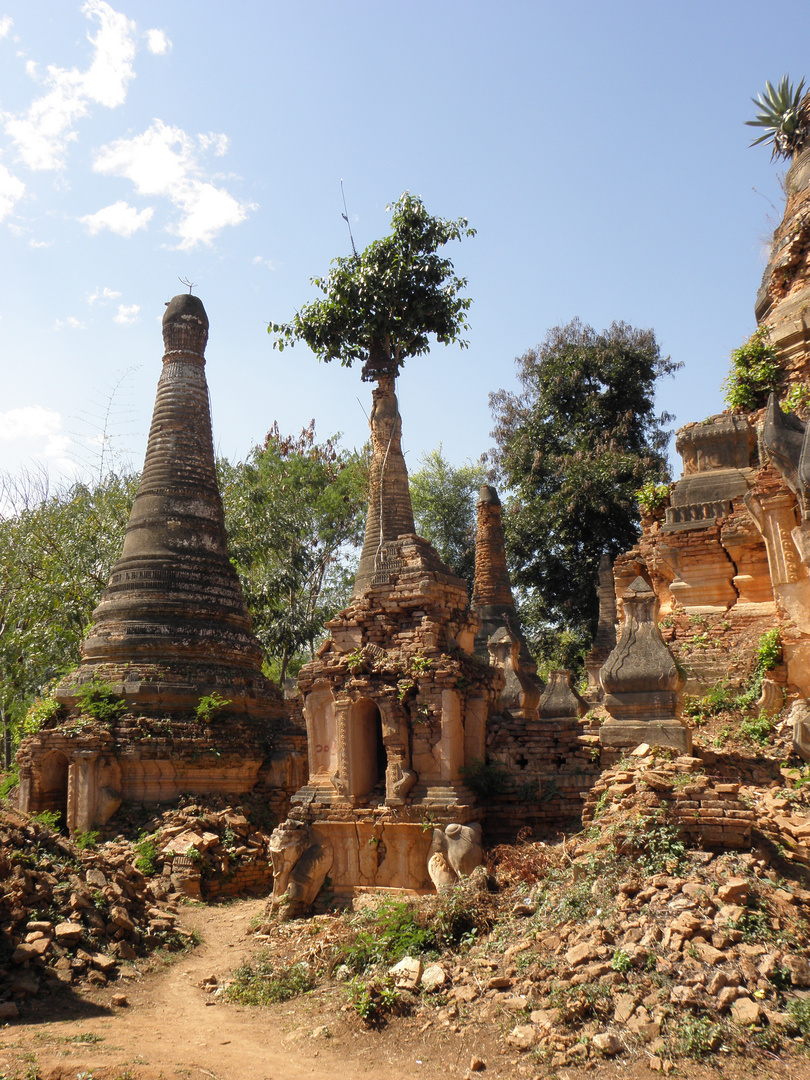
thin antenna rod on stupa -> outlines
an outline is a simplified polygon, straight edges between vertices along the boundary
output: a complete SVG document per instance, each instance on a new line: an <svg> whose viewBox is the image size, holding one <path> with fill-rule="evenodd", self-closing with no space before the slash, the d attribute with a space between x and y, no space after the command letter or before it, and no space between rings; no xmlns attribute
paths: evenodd
<svg viewBox="0 0 810 1080"><path fill-rule="evenodd" d="M184 285L188 287L189 291L189 295L191 295L193 289L197 283L194 283L187 279L182 277L178 277L178 280Z"/></svg>
<svg viewBox="0 0 810 1080"><path fill-rule="evenodd" d="M356 260L358 256L353 237L348 214L343 184L343 180L341 177L340 184L344 207L344 212L341 216L346 222L349 233L353 254Z"/></svg>

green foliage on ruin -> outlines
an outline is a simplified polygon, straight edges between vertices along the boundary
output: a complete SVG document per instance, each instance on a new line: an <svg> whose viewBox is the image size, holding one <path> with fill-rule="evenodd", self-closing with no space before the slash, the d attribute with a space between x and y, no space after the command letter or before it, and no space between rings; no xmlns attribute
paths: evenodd
<svg viewBox="0 0 810 1080"><path fill-rule="evenodd" d="M465 579L472 595L475 571L476 511L479 490L487 476L485 464L472 462L456 467L447 461L440 444L437 449L423 455L420 460L420 467L410 474L409 482L416 532L431 543L444 563L458 576Z"/></svg>
<svg viewBox="0 0 810 1080"><path fill-rule="evenodd" d="M807 112L802 103L804 92L804 78L795 86L791 83L788 76L784 75L776 87L766 80L765 91L752 100L758 110L756 118L745 122L747 126L761 127L765 132L750 144L751 147L770 140L772 144L772 158L790 158L804 147L808 133L808 121Z"/></svg>
<svg viewBox="0 0 810 1080"><path fill-rule="evenodd" d="M455 274L452 261L438 253L448 242L476 235L464 217L451 221L429 215L421 199L406 192L386 209L392 211L391 234L371 243L362 253L334 259L328 274L311 280L324 296L303 306L288 323L269 323L268 332L274 335L273 347L280 350L301 340L323 361L339 360L342 366L351 367L356 361L363 361L362 378L372 381L384 374L396 375L406 359L429 352L431 335L441 343L466 347L467 313L473 301L462 294L468 282Z"/></svg>
<svg viewBox="0 0 810 1080"><path fill-rule="evenodd" d="M43 474L0 477L0 640L0 719L19 739L26 711L47 685L79 664L81 643L93 611L107 583L112 565L121 552L127 520L137 487L137 476L109 473L100 480L89 480L54 489ZM36 709L30 718L32 724L49 719Z"/></svg>
<svg viewBox="0 0 810 1080"><path fill-rule="evenodd" d="M769 339L768 327L763 325L758 328L744 344L731 352L731 366L729 374L723 383L725 401L732 410L751 411L765 406L769 394L777 387L781 374L775 350Z"/></svg>
<svg viewBox="0 0 810 1080"><path fill-rule="evenodd" d="M666 425L673 417L655 410L656 382L680 367L662 354L654 333L617 322L601 333L575 319L568 325L551 329L543 342L516 360L520 391L499 391L490 397L495 423L495 464L508 489L503 518L509 560L530 644L540 660L555 651L559 634L564 628L587 648L596 624L598 607L595 588L600 557L606 551L612 558L633 546L639 525L637 493L645 483L663 484L669 479L665 451L669 436Z"/></svg>
<svg viewBox="0 0 810 1080"><path fill-rule="evenodd" d="M195 717L198 722L206 724L211 722L221 711L231 704L230 700L224 698L216 692L210 695L205 695L201 697L195 709Z"/></svg>
<svg viewBox="0 0 810 1080"><path fill-rule="evenodd" d="M95 678L89 682L79 687L76 694L76 707L82 715L86 715L102 723L113 723L126 709L126 702L110 685L102 680Z"/></svg>
<svg viewBox="0 0 810 1080"><path fill-rule="evenodd" d="M275 423L261 446L256 446L244 461L234 464L222 459L217 465L230 551L253 622L253 629L282 684L291 659L305 650L311 659L325 622L348 601L355 568L354 550L362 538L365 517L368 470L364 454L341 448L338 435L318 442L313 421L298 437L283 436Z"/></svg>

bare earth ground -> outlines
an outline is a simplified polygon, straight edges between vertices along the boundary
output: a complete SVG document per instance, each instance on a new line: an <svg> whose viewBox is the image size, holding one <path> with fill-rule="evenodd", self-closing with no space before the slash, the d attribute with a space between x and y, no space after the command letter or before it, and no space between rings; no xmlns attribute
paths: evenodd
<svg viewBox="0 0 810 1080"><path fill-rule="evenodd" d="M194 905L184 909L183 922L200 933L204 943L183 957L137 964L109 987L39 999L24 1020L0 1028L0 1080L293 1080L315 1076L329 1080L358 1080L369 1076L383 1080L410 1080L414 1077L466 1077L473 1056L485 1062L481 1077L529 1078L555 1076L560 1080L623 1078L649 1080L662 1074L650 1071L647 1056L562 1068L556 1072L505 1045L502 1034L511 1024L507 1016L485 1023L444 1023L425 1014L394 1018L381 1030L367 1029L353 1012L344 1010L345 996L332 986L266 1009L239 1007L207 992L201 984L213 975L222 983L244 959L255 956L262 944L249 931L266 906L264 900L244 900L213 906ZM770 1060L759 1052L755 1058L716 1058L711 1066L684 1062L671 1074L697 1080L777 1080L807 1080L810 1076L810 1058L803 1056ZM109 1003L114 994L124 992L129 1006L117 1009Z"/></svg>

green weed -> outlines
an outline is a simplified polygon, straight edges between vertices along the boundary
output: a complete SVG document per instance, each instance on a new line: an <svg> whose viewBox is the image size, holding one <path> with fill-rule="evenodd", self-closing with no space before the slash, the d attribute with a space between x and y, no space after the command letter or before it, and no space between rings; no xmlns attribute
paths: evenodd
<svg viewBox="0 0 810 1080"><path fill-rule="evenodd" d="M261 957L253 964L247 960L235 970L233 980L226 990L227 999L244 1005L263 1006L286 1001L306 993L314 988L315 980L305 963L298 963L288 967L275 968L269 958Z"/></svg>

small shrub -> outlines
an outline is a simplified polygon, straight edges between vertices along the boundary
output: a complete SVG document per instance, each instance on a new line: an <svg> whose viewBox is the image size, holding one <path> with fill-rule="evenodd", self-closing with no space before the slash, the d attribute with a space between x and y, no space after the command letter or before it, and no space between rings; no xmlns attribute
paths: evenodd
<svg viewBox="0 0 810 1080"><path fill-rule="evenodd" d="M764 716L745 719L740 726L740 732L743 737L749 741L757 743L765 746L768 742L773 730L773 722L769 717Z"/></svg>
<svg viewBox="0 0 810 1080"><path fill-rule="evenodd" d="M645 515L652 515L664 508L669 504L671 488L668 483L658 483L653 480L649 480L639 489L634 493L640 509Z"/></svg>
<svg viewBox="0 0 810 1080"><path fill-rule="evenodd" d="M781 404L782 411L786 413L797 412L802 416L806 416L808 408L810 405L810 388L803 385L794 385Z"/></svg>
<svg viewBox="0 0 810 1080"><path fill-rule="evenodd" d="M6 799L10 793L19 783L19 765L15 762L7 773L0 779L0 799Z"/></svg>
<svg viewBox="0 0 810 1080"><path fill-rule="evenodd" d="M632 958L623 950L619 948L614 953L611 960L611 969L621 973L625 973L631 969L633 965Z"/></svg>
<svg viewBox="0 0 810 1080"><path fill-rule="evenodd" d="M52 810L36 813L31 815L32 819L42 826L53 831L58 831L62 815L60 811Z"/></svg>
<svg viewBox="0 0 810 1080"><path fill-rule="evenodd" d="M721 1039L721 1029L718 1025L711 1022L707 1016L695 1017L687 1015L681 1018L677 1031L675 1042L677 1052L687 1057L698 1059L707 1055L718 1049Z"/></svg>
<svg viewBox="0 0 810 1080"><path fill-rule="evenodd" d="M27 710L21 724L22 736L32 735L44 728L58 715L62 707L56 699L48 696L35 700Z"/></svg>
<svg viewBox="0 0 810 1080"><path fill-rule="evenodd" d="M362 670L364 662L364 656L359 648L346 655L345 662L348 668L352 674L356 674Z"/></svg>
<svg viewBox="0 0 810 1080"><path fill-rule="evenodd" d="M624 840L624 849L626 853L635 855L637 863L651 874L666 872L672 874L677 873L686 858L686 847L676 826L670 823L660 813L650 817L639 816L632 822Z"/></svg>
<svg viewBox="0 0 810 1080"><path fill-rule="evenodd" d="M810 999L806 998L801 999L797 998L792 1000L788 1003L787 1010L791 1020L800 1034L806 1042L810 1042Z"/></svg>
<svg viewBox="0 0 810 1080"><path fill-rule="evenodd" d="M338 950L337 963L345 963L352 971L363 972L377 964L393 964L407 955L418 955L436 951L436 935L433 929L421 925L417 920L414 908L405 901L385 900L373 911L367 913L367 927L362 929L351 944L344 945Z"/></svg>
<svg viewBox="0 0 810 1080"><path fill-rule="evenodd" d="M775 389L781 374L775 350L769 339L768 327L760 326L744 344L731 352L731 370L723 384L726 402L732 410L751 411L764 405L770 392Z"/></svg>
<svg viewBox="0 0 810 1080"><path fill-rule="evenodd" d="M113 723L126 709L126 702L121 696L116 694L108 683L95 679L81 686L76 695L76 706L82 714L90 717L102 723Z"/></svg>
<svg viewBox="0 0 810 1080"><path fill-rule="evenodd" d="M260 957L254 965L246 961L236 969L233 980L226 990L228 1000L244 1005L263 1006L286 1001L306 993L314 988L315 981L306 964L300 963L276 969L268 958Z"/></svg>
<svg viewBox="0 0 810 1080"><path fill-rule="evenodd" d="M195 709L195 715L197 722L207 724L212 720L225 708L232 703L231 701L222 697L216 692L212 694L201 697Z"/></svg>
<svg viewBox="0 0 810 1080"><path fill-rule="evenodd" d="M135 862L136 869L146 876L153 876L157 871L157 863L159 852L153 836L147 835L139 838L133 846L138 856Z"/></svg>
<svg viewBox="0 0 810 1080"><path fill-rule="evenodd" d="M350 1005L366 1024L372 1025L378 1023L386 1016L399 1009L402 1003L400 996L394 987L387 985L379 986L375 983L364 984L359 978L355 978L349 985L347 989Z"/></svg>
<svg viewBox="0 0 810 1080"><path fill-rule="evenodd" d="M77 831L73 838L75 845L81 850L91 850L97 847L99 835L99 831L86 831L88 832Z"/></svg>

